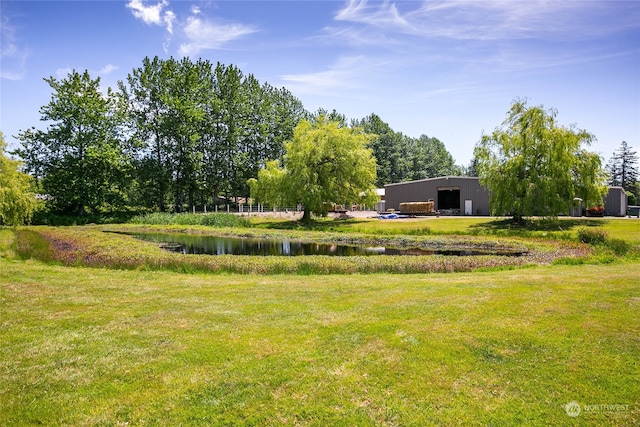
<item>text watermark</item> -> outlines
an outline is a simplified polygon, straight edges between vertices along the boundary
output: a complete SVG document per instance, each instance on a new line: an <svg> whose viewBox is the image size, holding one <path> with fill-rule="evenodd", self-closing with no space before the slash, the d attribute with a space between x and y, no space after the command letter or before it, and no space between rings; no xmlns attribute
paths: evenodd
<svg viewBox="0 0 640 427"><path fill-rule="evenodd" d="M621 412L628 411L631 405L625 404L584 404L582 405L576 401L572 401L563 406L568 416L573 417L577 417L584 413L609 412Z"/></svg>

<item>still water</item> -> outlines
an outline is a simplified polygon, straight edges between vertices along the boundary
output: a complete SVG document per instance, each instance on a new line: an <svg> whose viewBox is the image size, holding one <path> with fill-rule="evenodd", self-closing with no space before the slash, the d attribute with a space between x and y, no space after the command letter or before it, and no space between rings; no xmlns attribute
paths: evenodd
<svg viewBox="0 0 640 427"><path fill-rule="evenodd" d="M233 255L276 256L293 256L316 255L345 256L378 255L445 255L458 256L481 255L522 255L519 253L499 253L488 251L466 250L454 249L432 250L413 248L402 249L381 247L358 246L323 243L302 242L295 240L283 240L210 236L154 233L146 234L133 234L135 238L159 243L163 249L184 254Z"/></svg>

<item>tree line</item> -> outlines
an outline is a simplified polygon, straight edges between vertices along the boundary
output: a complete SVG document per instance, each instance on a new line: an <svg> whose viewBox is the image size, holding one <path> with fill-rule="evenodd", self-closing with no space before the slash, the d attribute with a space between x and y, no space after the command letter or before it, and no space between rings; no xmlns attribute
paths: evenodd
<svg viewBox="0 0 640 427"><path fill-rule="evenodd" d="M367 134L365 147L357 137L353 149L370 151L373 162L373 186L446 175L480 176L492 195L492 205L502 212L514 212L517 216L555 212L574 196L594 204L601 203L602 183L624 186L632 205L638 190L637 156L624 141L603 172L600 158L580 147L589 144L595 137L578 129L567 129L555 124L555 112L515 101L502 127L480 139L469 167L457 166L441 140L423 135L416 139L395 131L376 114L348 121L342 113L321 109L311 114L286 88L275 88L236 68L207 60L147 58L114 88L101 89L100 79L74 70L63 79L45 78L52 90L51 101L39 110L47 129L30 128L18 134L21 147L12 152L23 160L21 168L33 178L32 191L42 194L49 213L76 216L140 210L181 212L196 207L212 206L251 194L250 182L266 200L277 200L266 186L255 186L255 180L263 170L263 182L282 174L295 176L292 140L299 125L308 131L297 139L303 142L319 128L328 135L338 135L332 145L342 147L337 139ZM308 198L305 189L289 185L298 200L287 197L287 203L308 203L316 214L323 211L325 202L342 202ZM15 191L2 181L0 207L18 203ZM322 166L330 173L323 180L332 179L330 171L350 172L338 164ZM5 158L2 145L3 169L16 169L18 164ZM23 177L12 175L11 182L20 182L20 193L25 195ZM22 221L28 220L34 209L30 206ZM510 179L501 189L491 187ZM305 152L299 159L314 159Z"/></svg>
<svg viewBox="0 0 640 427"><path fill-rule="evenodd" d="M256 174L266 159L281 156L283 143L292 136L293 130L304 111L301 103L286 90L259 83L253 75L245 75L236 67L202 61L156 59L145 58L141 67L133 70L115 92L110 87L105 94L100 91L100 79L92 79L88 72L71 72L65 80L45 79L53 89L52 100L41 109L42 119L49 122L47 130L30 129L19 134L22 147L14 152L24 160L26 170L41 183L41 191L51 197L51 204L56 211L78 215L128 206L181 211L192 205L213 205L221 195L228 197L248 192L246 180Z"/></svg>
<svg viewBox="0 0 640 427"><path fill-rule="evenodd" d="M293 138L295 127L304 119L313 122L320 117L346 127L357 128L374 135L369 146L376 161L376 185L380 187L389 183L460 172L442 142L424 135L419 138L411 138L394 131L375 114L349 122L340 112L321 110L311 113L286 89L259 82L252 74L245 75L238 67L201 60L161 58L147 58L114 88L101 89L100 78L92 78L87 71L81 73L74 70L63 79L45 78L52 90L51 101L40 109L41 118L47 125L46 129L29 128L16 135L21 146L12 153L23 159L23 170L35 178L38 192L46 195L48 210L67 215L81 215L129 209L142 209L180 212L195 206L213 206L224 200L250 196L249 181L270 161L283 160L285 143Z"/></svg>

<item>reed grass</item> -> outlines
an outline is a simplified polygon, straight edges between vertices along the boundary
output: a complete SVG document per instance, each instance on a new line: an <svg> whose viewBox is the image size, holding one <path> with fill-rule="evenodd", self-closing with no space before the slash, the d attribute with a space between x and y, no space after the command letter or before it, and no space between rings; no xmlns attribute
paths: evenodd
<svg viewBox="0 0 640 427"><path fill-rule="evenodd" d="M215 227L244 227L249 226L249 222L247 218L231 214L223 213L210 213L206 214L200 213L160 213L158 212L135 216L128 222L134 224L159 225L181 225Z"/></svg>

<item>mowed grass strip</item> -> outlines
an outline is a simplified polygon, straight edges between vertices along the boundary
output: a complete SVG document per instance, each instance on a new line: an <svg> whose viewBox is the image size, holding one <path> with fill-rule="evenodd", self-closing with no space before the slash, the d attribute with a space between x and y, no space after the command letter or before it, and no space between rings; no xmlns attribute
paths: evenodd
<svg viewBox="0 0 640 427"><path fill-rule="evenodd" d="M614 265L552 266L497 272L417 275L281 276L178 274L169 272L129 271L55 266L26 261L0 260L2 346L0 350L0 425L258 425L361 426L372 425L633 425L640 417L640 365L640 265L626 262ZM577 420L568 416L563 405L573 401L586 405L614 404L629 405L626 410L583 411Z"/></svg>
<svg viewBox="0 0 640 427"><path fill-rule="evenodd" d="M321 220L308 227L315 230L349 233L361 233L391 235L463 235L531 237L540 237L558 239L576 239L578 231L582 228L599 228L606 232L609 238L617 238L626 240L633 244L640 244L640 220L636 218L599 217L585 218L560 217L554 220L550 220L539 218L530 218L525 226L511 224L510 219L501 217L481 217L429 216L431 217L390 220L383 220L368 218L358 218L345 221ZM251 218L252 224L256 227L282 229L299 229L303 228L299 223L288 221L280 221L275 219Z"/></svg>

